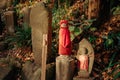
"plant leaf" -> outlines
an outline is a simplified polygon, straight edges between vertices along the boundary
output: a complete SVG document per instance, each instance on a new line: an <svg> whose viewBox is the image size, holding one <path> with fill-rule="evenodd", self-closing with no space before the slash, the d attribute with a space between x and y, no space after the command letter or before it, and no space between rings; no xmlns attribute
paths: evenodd
<svg viewBox="0 0 120 80"><path fill-rule="evenodd" d="M74 31L75 27L74 26L70 26L69 29L70 31Z"/></svg>
<svg viewBox="0 0 120 80"><path fill-rule="evenodd" d="M74 31L75 36L77 36L82 33L82 29L80 28L75 28Z"/></svg>
<svg viewBox="0 0 120 80"><path fill-rule="evenodd" d="M120 72L119 72L114 76L114 80L115 80L120 77Z"/></svg>

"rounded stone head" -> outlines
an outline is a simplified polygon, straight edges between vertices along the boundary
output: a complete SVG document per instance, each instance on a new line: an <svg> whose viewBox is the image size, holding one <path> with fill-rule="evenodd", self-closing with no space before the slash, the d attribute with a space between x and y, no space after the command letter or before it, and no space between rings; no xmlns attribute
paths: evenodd
<svg viewBox="0 0 120 80"><path fill-rule="evenodd" d="M83 47L82 47L78 50L78 54L83 55L84 54L88 54L88 52L87 48Z"/></svg>

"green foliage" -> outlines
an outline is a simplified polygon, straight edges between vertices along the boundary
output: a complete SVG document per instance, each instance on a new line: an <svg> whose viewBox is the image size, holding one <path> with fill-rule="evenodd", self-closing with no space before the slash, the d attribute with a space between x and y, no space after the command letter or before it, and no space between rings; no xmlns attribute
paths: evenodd
<svg viewBox="0 0 120 80"><path fill-rule="evenodd" d="M105 43L105 48L113 47L114 43L114 40L111 38L110 40L109 38L105 40L104 45Z"/></svg>
<svg viewBox="0 0 120 80"><path fill-rule="evenodd" d="M95 43L95 42L97 38L94 36L92 35L88 37L88 38L91 43Z"/></svg>
<svg viewBox="0 0 120 80"><path fill-rule="evenodd" d="M117 55L117 53L113 53L108 66L109 67L105 68L105 71L107 79L110 80L108 79L112 80L110 79L114 80L118 80L116 79L120 78L120 71L119 73L120 67L120 63L119 59L116 63L115 58ZM108 76L109 77L107 77L107 76Z"/></svg>
<svg viewBox="0 0 120 80"><path fill-rule="evenodd" d="M117 35L117 37L116 37L118 41L118 47L120 50L120 31Z"/></svg>
<svg viewBox="0 0 120 80"><path fill-rule="evenodd" d="M64 8L58 8L60 9L53 10L53 20L52 24L53 28L59 27L58 26L58 24L61 19L66 19L66 16L65 16L67 12Z"/></svg>
<svg viewBox="0 0 120 80"><path fill-rule="evenodd" d="M114 76L114 80L118 79L119 77L120 79L120 72L119 72Z"/></svg>
<svg viewBox="0 0 120 80"><path fill-rule="evenodd" d="M16 6L19 2L19 0L14 0L13 2L13 6Z"/></svg>
<svg viewBox="0 0 120 80"><path fill-rule="evenodd" d="M65 0L66 4L67 9L69 6L70 8L70 1L72 0Z"/></svg>
<svg viewBox="0 0 120 80"><path fill-rule="evenodd" d="M23 29L18 28L16 34L16 38L15 36L18 46L31 46L31 28L27 26L25 25L27 24L23 24Z"/></svg>
<svg viewBox="0 0 120 80"><path fill-rule="evenodd" d="M69 28L69 29L71 33L71 40L74 40L77 36L81 34L85 31L89 31L89 29L93 32L97 30L96 28L91 26L92 22L96 20L95 19L91 19L91 20L86 19L85 14L82 13L82 15L79 14L79 10L80 12L79 7L80 6L72 6L72 9L70 5L71 1L72 0L59 0L57 3L58 7L55 6L53 10L53 16L52 23L53 29L54 29L56 33L58 33L59 25L59 21L62 19L67 19L68 20L70 25ZM77 22L73 21L75 20L79 20ZM73 20L69 20L72 18L73 16ZM73 7L78 7L77 9ZM78 13L76 13L77 11L78 9ZM78 2L77 4L79 4ZM75 13L77 14L74 14Z"/></svg>
<svg viewBox="0 0 120 80"><path fill-rule="evenodd" d="M116 6L118 7L113 7L111 10L112 14L115 15L120 15L120 6Z"/></svg>
<svg viewBox="0 0 120 80"><path fill-rule="evenodd" d="M69 29L71 33L71 40L72 40L77 36L83 32L84 31L80 28L78 27L74 27L73 25L73 27L69 27Z"/></svg>
<svg viewBox="0 0 120 80"><path fill-rule="evenodd" d="M58 0L58 6L61 7L62 6L69 7L70 5L71 0Z"/></svg>
<svg viewBox="0 0 120 80"><path fill-rule="evenodd" d="M93 32L97 30L97 28L95 27L91 27L90 30L91 31Z"/></svg>
<svg viewBox="0 0 120 80"><path fill-rule="evenodd" d="M77 36L81 34L85 31L87 31L88 33L89 30L93 32L97 30L97 28L91 26L92 22L96 20L94 19L89 20L83 19L84 20L80 23L77 23L69 22L73 25L69 27L69 29L71 33L71 40L74 40ZM78 26L79 26L79 27L78 28Z"/></svg>
<svg viewBox="0 0 120 80"><path fill-rule="evenodd" d="M111 58L109 63L108 68L113 66L113 61L116 55L116 53L114 53Z"/></svg>
<svg viewBox="0 0 120 80"><path fill-rule="evenodd" d="M119 66L120 62L120 61L116 62L113 63L113 61L111 65L111 60L109 66L111 66L106 69L107 75L108 77L109 75L112 79L113 80L118 80L116 79L120 78L120 71L119 73L120 69L120 64ZM108 78L109 80L109 77Z"/></svg>
<svg viewBox="0 0 120 80"><path fill-rule="evenodd" d="M117 45L118 50L119 49L120 43L120 32L114 33L115 32L110 32L107 37L106 35L103 39L104 39L104 44L103 42L105 49L115 49ZM116 40L117 40L117 41L116 42Z"/></svg>
<svg viewBox="0 0 120 80"><path fill-rule="evenodd" d="M72 0L57 0L56 2L55 0L55 5L52 11L53 15L52 19L53 17L52 24L53 28L58 28L59 21L62 19L67 19L68 21L68 14L67 16L68 11L71 1Z"/></svg>
<svg viewBox="0 0 120 80"><path fill-rule="evenodd" d="M16 28L16 32L14 36L8 36L6 39L6 41L18 46L19 47L27 46L31 46L31 28L29 27L25 24L24 23L22 28L17 27L19 28Z"/></svg>

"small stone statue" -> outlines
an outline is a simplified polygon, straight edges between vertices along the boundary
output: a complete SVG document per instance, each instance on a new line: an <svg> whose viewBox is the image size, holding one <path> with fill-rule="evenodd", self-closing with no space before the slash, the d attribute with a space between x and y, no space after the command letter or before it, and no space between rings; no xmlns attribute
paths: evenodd
<svg viewBox="0 0 120 80"><path fill-rule="evenodd" d="M71 55L71 43L70 36L70 32L68 28L68 21L66 20L61 20L60 23L59 38L59 55Z"/></svg>
<svg viewBox="0 0 120 80"><path fill-rule="evenodd" d="M94 55L92 54L88 54L88 52L87 48L83 47L81 47L78 52L77 59L79 60L79 64L78 67L79 65L79 70L78 75L82 77L89 77L89 71L88 73L89 67L89 57L92 57ZM83 73L87 74L85 75L81 74Z"/></svg>
<svg viewBox="0 0 120 80"><path fill-rule="evenodd" d="M81 39L83 40L79 43L79 47L76 58L77 58L79 62L78 67L79 65L78 69L79 67L78 76L74 77L74 79L72 80L92 80L89 75L90 75L92 68L94 60L94 51L91 45L87 40L88 39Z"/></svg>

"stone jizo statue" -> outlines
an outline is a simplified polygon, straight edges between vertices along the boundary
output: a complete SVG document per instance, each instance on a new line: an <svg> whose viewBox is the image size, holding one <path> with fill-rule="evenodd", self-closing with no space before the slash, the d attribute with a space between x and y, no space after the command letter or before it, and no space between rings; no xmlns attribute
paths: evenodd
<svg viewBox="0 0 120 80"><path fill-rule="evenodd" d="M82 79L84 80L85 77L85 80L91 80L89 74L90 76L90 74L92 70L94 59L94 51L92 47L92 46L87 39L82 39L80 43L79 42L79 47L76 57L77 58L79 62L78 67L79 65L78 69L79 67L78 76L74 77L74 80L81 80L79 79L83 80Z"/></svg>
<svg viewBox="0 0 120 80"><path fill-rule="evenodd" d="M77 56L78 62L79 60L79 64L78 67L79 65L79 70L78 75L81 76L81 73L86 73L86 78L88 76L89 78L89 58L95 56L91 53L92 54L88 54L88 52L87 48L83 47L81 47L78 52Z"/></svg>
<svg viewBox="0 0 120 80"><path fill-rule="evenodd" d="M68 28L68 21L66 20L61 20L60 23L59 37L59 55L70 55L71 53L71 43L70 36L70 32Z"/></svg>

